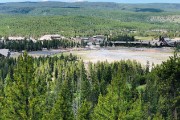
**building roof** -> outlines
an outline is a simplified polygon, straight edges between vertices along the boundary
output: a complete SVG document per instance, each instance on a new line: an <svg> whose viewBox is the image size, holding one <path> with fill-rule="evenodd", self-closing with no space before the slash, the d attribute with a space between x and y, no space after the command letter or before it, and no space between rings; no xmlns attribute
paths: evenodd
<svg viewBox="0 0 180 120"><path fill-rule="evenodd" d="M61 39L61 35L55 34L53 35L45 35L39 38L39 40L48 40L57 39Z"/></svg>
<svg viewBox="0 0 180 120"><path fill-rule="evenodd" d="M101 35L97 35L93 36L93 38L105 38L107 36Z"/></svg>
<svg viewBox="0 0 180 120"><path fill-rule="evenodd" d="M24 40L26 38L24 37L8 37L9 40Z"/></svg>
<svg viewBox="0 0 180 120"><path fill-rule="evenodd" d="M10 53L9 49L0 49L0 54L6 57L10 56L9 55L9 51Z"/></svg>

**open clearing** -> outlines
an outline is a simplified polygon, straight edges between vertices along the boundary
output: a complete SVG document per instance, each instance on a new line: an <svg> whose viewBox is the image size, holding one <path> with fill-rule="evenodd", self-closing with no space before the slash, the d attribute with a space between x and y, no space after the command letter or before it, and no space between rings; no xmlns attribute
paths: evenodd
<svg viewBox="0 0 180 120"><path fill-rule="evenodd" d="M56 50L51 50L35 51L29 52L29 55L36 57L41 56L59 56L63 53L64 55L68 55L71 53L74 55L78 56L80 58L86 63L91 62L95 63L99 61L106 61L111 62L123 60L135 60L140 63L144 66L147 65L147 61L149 61L149 65L156 64L154 65L160 64L164 61L165 61L171 56L173 56L173 51L175 51L171 48L137 48L129 47L131 48L125 47L114 47L116 48L111 47L109 48L102 48L94 50L82 50L84 49L78 50L80 51L74 49L70 50L60 50L62 49ZM13 57L19 56L20 53L14 53L10 56Z"/></svg>
<svg viewBox="0 0 180 120"><path fill-rule="evenodd" d="M91 62L95 63L99 61L106 61L111 62L123 60L135 60L143 65L147 65L147 61L149 61L149 65L151 65L154 63L155 65L160 64L164 61L165 61L171 56L173 56L173 49L169 48L124 48L120 47L118 48L113 48L113 49L108 48L96 50L78 51L71 51L64 54L66 54L73 53L71 54L76 55L82 59L86 62Z"/></svg>

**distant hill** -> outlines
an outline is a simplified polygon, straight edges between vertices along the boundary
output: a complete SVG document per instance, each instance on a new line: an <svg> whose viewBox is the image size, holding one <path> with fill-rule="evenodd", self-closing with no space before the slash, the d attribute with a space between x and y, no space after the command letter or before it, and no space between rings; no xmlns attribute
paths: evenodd
<svg viewBox="0 0 180 120"><path fill-rule="evenodd" d="M0 4L0 36L11 35L30 35L39 36L43 34L50 33L58 33L63 34L69 36L74 36L75 31L77 35L103 34L108 34L111 32L118 34L123 31L126 33L132 30L136 32L132 33L130 32L127 34L140 34L140 36L150 34L159 34L156 32L150 33L153 31L164 31L168 30L174 32L180 29L179 25L180 21L180 4L162 4L158 3L154 4L121 4L117 3L95 2L78 2L74 3L58 2L16 2L14 3L4 3Z"/></svg>
<svg viewBox="0 0 180 120"><path fill-rule="evenodd" d="M175 11L180 11L180 4L169 4L165 3L145 4L125 4L100 2L77 2L73 3L59 2L18 2L14 3L9 2L11 3L1 3L0 6L0 13L9 13L28 14L40 14L40 11L45 11L53 9L53 10L56 9L58 10L62 8L63 9L79 9L100 10L115 10L123 11L142 12L161 12L166 11L164 12ZM58 15L57 11L51 14Z"/></svg>
<svg viewBox="0 0 180 120"><path fill-rule="evenodd" d="M86 16L97 17L116 20L128 22L129 21L138 21L147 22L152 21L151 17L156 18L158 18L153 16L161 16L159 17L168 15L168 16L180 14L180 4L162 4L158 3L154 4L120 4L116 3L96 2L77 2L73 3L59 2L18 2L14 3L4 3L0 4L0 14L10 14L29 15L42 16L40 15L47 16L55 15L66 16Z"/></svg>

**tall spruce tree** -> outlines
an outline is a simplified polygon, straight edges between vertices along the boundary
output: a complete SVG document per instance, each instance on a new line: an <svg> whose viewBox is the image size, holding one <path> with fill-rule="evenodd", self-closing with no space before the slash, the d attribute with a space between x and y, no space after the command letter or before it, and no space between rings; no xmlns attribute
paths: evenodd
<svg viewBox="0 0 180 120"><path fill-rule="evenodd" d="M74 118L72 107L72 100L70 96L72 96L71 91L70 92L68 82L66 79L63 84L59 94L56 102L55 103L51 112L50 118L48 118L49 120L53 119L54 120L73 120Z"/></svg>
<svg viewBox="0 0 180 120"><path fill-rule="evenodd" d="M89 115L91 115L91 111L92 107L91 103L86 100L85 99L81 105L82 106L78 109L78 113L77 120L91 120L91 116Z"/></svg>
<svg viewBox="0 0 180 120"><path fill-rule="evenodd" d="M14 70L13 78L14 78L13 80L9 77L6 82L7 83L5 87L5 104L3 110L4 108L4 113L3 115L4 119L19 119L28 120L34 118L32 101L34 100L35 96L34 97L35 91L34 84L35 84L33 72L34 72L33 64L33 60L32 57L28 56L26 51L24 54L19 57L17 61L18 61L16 66Z"/></svg>
<svg viewBox="0 0 180 120"><path fill-rule="evenodd" d="M180 99L180 64L180 57L175 53L173 57L169 57L171 58L165 62L160 66L157 69L157 75L159 78L158 83L158 87L159 93L164 99L162 103L161 101L161 106L164 106L161 111L163 111L162 113L164 118L169 119L173 119L177 120L180 119L180 112L179 114L180 109L179 105Z"/></svg>

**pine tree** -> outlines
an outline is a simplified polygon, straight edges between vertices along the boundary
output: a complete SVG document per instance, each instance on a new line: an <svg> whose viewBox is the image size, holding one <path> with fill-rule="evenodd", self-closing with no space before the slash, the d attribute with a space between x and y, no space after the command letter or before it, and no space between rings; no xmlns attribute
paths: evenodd
<svg viewBox="0 0 180 120"><path fill-rule="evenodd" d="M131 100L133 101L128 102L129 109L126 109L126 112L122 111L120 113L118 119L119 119L122 120L120 119L127 120L139 120L143 119L142 115L143 116L142 106L141 108L142 105L141 102L141 98L136 99L135 101Z"/></svg>
<svg viewBox="0 0 180 120"><path fill-rule="evenodd" d="M180 101L179 95L180 83L180 57L178 57L176 53L175 53L173 57L169 57L171 58L166 62L165 62L160 66L157 69L157 75L159 78L158 82L158 86L159 94L161 94L164 99L165 97L165 101L161 104L164 105L165 105L164 111L165 110L166 112L162 113L163 117L171 119L175 119L176 120L180 117L178 113L179 109L178 101Z"/></svg>
<svg viewBox="0 0 180 120"><path fill-rule="evenodd" d="M125 100L124 93L124 92L129 89L126 89L126 82L122 79L123 78L119 76L113 79L111 84L108 88L108 93L104 96L100 95L98 99L98 103L96 107L94 109L94 113L92 117L94 120L98 119L99 120L109 119L110 120L117 120L119 116L120 111L125 111L127 106L127 101Z"/></svg>
<svg viewBox="0 0 180 120"><path fill-rule="evenodd" d="M152 120L164 120L162 116L158 111L155 116L154 116Z"/></svg>
<svg viewBox="0 0 180 120"><path fill-rule="evenodd" d="M4 119L22 119L26 120L34 118L33 117L32 111L33 111L32 105L32 101L34 98L34 89L35 91L34 84L34 78L33 74L34 70L33 65L33 59L27 55L26 51L25 53L18 58L18 61L15 69L13 74L14 78L13 80L9 80L12 79L9 77L7 81L7 83L5 87L5 98L4 115Z"/></svg>
<svg viewBox="0 0 180 120"><path fill-rule="evenodd" d="M92 109L91 103L86 100L84 100L82 104L81 105L81 106L78 111L78 113L77 120L90 120L91 118L90 113L91 115L91 107Z"/></svg>
<svg viewBox="0 0 180 120"><path fill-rule="evenodd" d="M57 100L54 105L53 110L52 108L51 115L49 116L52 116L48 119L59 120L73 120L74 118L73 112L72 109L72 101L70 95L71 97L71 92L69 90L68 82L66 79L63 84L59 94Z"/></svg>
<svg viewBox="0 0 180 120"><path fill-rule="evenodd" d="M80 69L79 67L80 71L80 82L81 86L80 84L81 97L81 101L84 101L86 98L88 101L89 97L89 96L91 92L91 87L89 79L87 79L87 77L85 67L83 61L81 61L80 64Z"/></svg>

